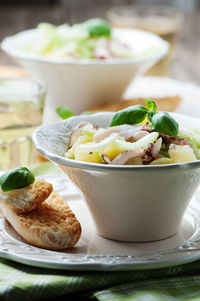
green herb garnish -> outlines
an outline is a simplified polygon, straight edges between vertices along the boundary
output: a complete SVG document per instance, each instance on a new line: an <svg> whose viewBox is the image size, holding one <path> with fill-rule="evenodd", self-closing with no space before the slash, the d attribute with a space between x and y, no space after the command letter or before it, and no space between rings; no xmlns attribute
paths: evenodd
<svg viewBox="0 0 200 301"><path fill-rule="evenodd" d="M153 100L147 99L146 99L145 103L147 108L151 111L157 112L155 111L157 111L157 107L155 102Z"/></svg>
<svg viewBox="0 0 200 301"><path fill-rule="evenodd" d="M91 115L97 113L99 111L85 111L80 114L82 115Z"/></svg>
<svg viewBox="0 0 200 301"><path fill-rule="evenodd" d="M125 124L138 124L142 122L146 117L149 109L144 106L140 105L136 105L127 108L116 113L112 119L110 125L110 127Z"/></svg>
<svg viewBox="0 0 200 301"><path fill-rule="evenodd" d="M177 122L166 112L157 112L152 118L151 125L152 129L153 129L157 131L169 134L175 137L178 135L178 130L179 126Z"/></svg>
<svg viewBox="0 0 200 301"><path fill-rule="evenodd" d="M116 126L124 124L138 124L142 122L147 118L150 123L150 125L153 130L169 134L176 137L178 134L178 130L179 126L177 122L171 117L169 113L165 112L157 111L157 107L155 102L152 100L147 99L146 102L146 107L141 105L137 105L129 107L116 113L113 117L111 121L110 126Z"/></svg>
<svg viewBox="0 0 200 301"><path fill-rule="evenodd" d="M56 108L56 112L62 119L66 119L72 117L74 115L73 112L66 107L63 107L61 106Z"/></svg>
<svg viewBox="0 0 200 301"><path fill-rule="evenodd" d="M23 188L31 184L35 181L35 177L34 176L30 171L30 170L25 167L19 167L15 169L7 172L0 177L0 185L3 192L6 192L12 190Z"/></svg>
<svg viewBox="0 0 200 301"><path fill-rule="evenodd" d="M150 122L152 121L152 117L156 114L157 108L156 103L152 100L147 99L146 101L146 105L149 110L148 115L147 113L147 118Z"/></svg>
<svg viewBox="0 0 200 301"><path fill-rule="evenodd" d="M81 25L83 25L86 29L91 37L98 37L103 36L110 37L111 35L111 28L108 22L102 19L98 18L94 18L82 23Z"/></svg>

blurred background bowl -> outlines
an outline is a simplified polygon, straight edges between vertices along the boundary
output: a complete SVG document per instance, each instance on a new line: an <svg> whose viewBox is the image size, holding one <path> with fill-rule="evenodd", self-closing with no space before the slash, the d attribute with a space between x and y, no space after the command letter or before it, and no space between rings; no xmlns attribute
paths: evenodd
<svg viewBox="0 0 200 301"><path fill-rule="evenodd" d="M77 114L92 106L102 103L119 100L134 77L144 74L147 70L167 54L169 48L169 44L158 36L154 34L135 29L129 29L115 28L112 33L117 36L138 52L142 50L143 55L138 55L132 58L124 59L101 60L77 59L51 59L44 57L33 55L25 52L25 45L31 41L37 41L39 32L36 30L28 30L4 39L1 46L4 51L15 59L33 76L37 77L45 83L48 91L43 122L53 121L57 119L55 108L59 106L68 106L73 112Z"/></svg>

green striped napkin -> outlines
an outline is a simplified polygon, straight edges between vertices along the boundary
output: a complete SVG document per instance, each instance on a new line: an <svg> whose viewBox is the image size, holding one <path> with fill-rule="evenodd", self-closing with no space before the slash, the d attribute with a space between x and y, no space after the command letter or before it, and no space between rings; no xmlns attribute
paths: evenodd
<svg viewBox="0 0 200 301"><path fill-rule="evenodd" d="M80 272L62 271L31 267L2 259L0 261L0 300L12 301L39 300L45 300L55 298L58 300L77 300L82 299L87 300L91 299L121 301L121 300L150 301L169 301L182 300L186 301L193 300L200 300L200 261L188 264L163 269L125 272Z"/></svg>

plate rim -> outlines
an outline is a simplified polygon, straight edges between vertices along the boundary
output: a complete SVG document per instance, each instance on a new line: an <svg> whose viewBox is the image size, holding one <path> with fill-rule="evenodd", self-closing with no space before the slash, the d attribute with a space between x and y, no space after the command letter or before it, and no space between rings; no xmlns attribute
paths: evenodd
<svg viewBox="0 0 200 301"><path fill-rule="evenodd" d="M170 267L188 263L200 259L200 221L197 226L198 227L197 232L194 232L187 240L172 248L168 248L157 252L152 251L148 252L149 259L145 260L144 261L136 259L145 256L145 252L140 254L133 255L113 254L115 255L101 254L94 255L86 254L76 254L59 252L43 249L30 245L25 242L21 242L7 232L5 226L5 219L2 215L0 218L1 226L3 222L3 227L0 227L0 257L31 266L43 268L62 270L79 271L129 271L151 269L158 269ZM187 211L191 216L192 214L195 221L200 218L200 214L190 205ZM184 255L173 258L162 259L163 255L182 254ZM42 258L37 258L37 255L44 257ZM34 255L36 258L32 257L29 256ZM52 259L53 260L46 259L46 257ZM17 251L17 247L19 248L19 252ZM155 255L152 258L151 255Z"/></svg>

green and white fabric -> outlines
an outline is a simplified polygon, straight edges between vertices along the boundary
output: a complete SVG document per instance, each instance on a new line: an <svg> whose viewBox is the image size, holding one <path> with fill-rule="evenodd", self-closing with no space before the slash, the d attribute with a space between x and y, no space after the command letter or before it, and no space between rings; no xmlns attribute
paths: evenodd
<svg viewBox="0 0 200 301"><path fill-rule="evenodd" d="M188 301L190 300L194 301L200 300L200 261L184 265L162 269L126 272L80 272L62 271L31 267L26 265L20 264L3 259L0 259L0 300L12 301L39 300L46 300L54 298L57 300L71 300L88 299L122 301L120 300L147 301L171 301L180 300Z"/></svg>

